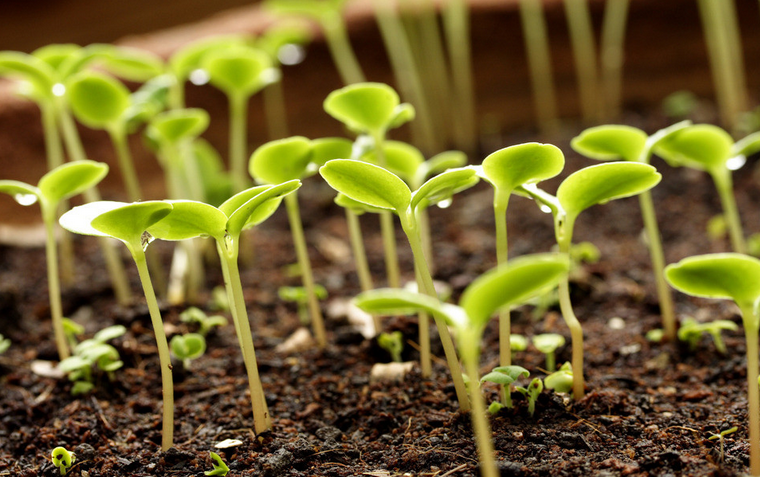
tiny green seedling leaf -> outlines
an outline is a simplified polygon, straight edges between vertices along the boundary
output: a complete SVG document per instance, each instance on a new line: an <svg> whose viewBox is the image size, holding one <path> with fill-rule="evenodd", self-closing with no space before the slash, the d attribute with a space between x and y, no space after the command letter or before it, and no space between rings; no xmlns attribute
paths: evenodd
<svg viewBox="0 0 760 477"><path fill-rule="evenodd" d="M208 113L204 110L197 108L190 108L167 111L156 115L151 121L146 132L147 136L152 140L159 144L169 144L173 145L185 140L197 137L207 129L210 120Z"/></svg>
<svg viewBox="0 0 760 477"><path fill-rule="evenodd" d="M489 382L497 384L502 387L503 401L503 406L509 408L513 408L510 385L515 382L521 377L527 378L531 375L528 370L520 366L512 365L508 366L502 366L494 368L491 372L480 378L480 383Z"/></svg>
<svg viewBox="0 0 760 477"><path fill-rule="evenodd" d="M491 183L496 189L508 194L521 185L542 181L558 175L564 167L564 156L560 149L550 144L526 143L501 149L487 156L482 163L483 177Z"/></svg>
<svg viewBox="0 0 760 477"><path fill-rule="evenodd" d="M297 136L269 142L256 149L249 160L249 171L252 176L259 181L270 184L279 184L291 180L304 178L307 174L307 170L311 160L312 146L310 141L304 137Z"/></svg>
<svg viewBox="0 0 760 477"><path fill-rule="evenodd" d="M59 469L61 475L65 475L68 471L73 465L75 461L75 454L69 451L64 447L59 446L54 449L51 454L51 458L53 465Z"/></svg>
<svg viewBox="0 0 760 477"><path fill-rule="evenodd" d="M53 95L53 87L55 83L56 74L53 68L47 63L41 59L31 55L19 52L11 51L2 51L0 54L0 75L16 77L25 81L33 87L29 94L36 101L46 101L51 99Z"/></svg>
<svg viewBox="0 0 760 477"><path fill-rule="evenodd" d="M374 148L370 150L359 159L385 168L402 178L411 188L415 189L420 185L414 183L415 175L418 169L425 161L423 154L419 149L405 142L388 140L383 142L382 149L382 162L380 159L378 153Z"/></svg>
<svg viewBox="0 0 760 477"><path fill-rule="evenodd" d="M173 336L169 343L171 350L175 357L176 357L183 362L185 369L189 369L191 361L198 358L204 354L206 349L206 342L204 337L199 333L188 333L184 335L177 335Z"/></svg>
<svg viewBox="0 0 760 477"><path fill-rule="evenodd" d="M544 384L540 378L536 376L530 383L527 388L517 387L517 390L523 394L528 398L528 411L531 416L533 416L535 412L535 404L537 400L544 388Z"/></svg>
<svg viewBox="0 0 760 477"><path fill-rule="evenodd" d="M446 170L465 166L467 163L467 155L461 151L452 150L439 153L425 161L417 167L414 179L411 184L421 184L429 178Z"/></svg>
<svg viewBox="0 0 760 477"><path fill-rule="evenodd" d="M165 69L163 61L159 56L142 49L106 44L95 44L85 47L89 50L96 56L98 62L107 70L117 76L129 81L144 82L164 73Z"/></svg>
<svg viewBox="0 0 760 477"><path fill-rule="evenodd" d="M547 376L544 380L544 385L547 389L551 389L558 393L570 393L573 389L573 373L572 368L569 362L567 362L561 366L559 370Z"/></svg>
<svg viewBox="0 0 760 477"><path fill-rule="evenodd" d="M205 471L203 475L210 476L226 476L230 469L224 462L219 455L214 452L210 451L209 454L214 462L212 463L213 469L210 471Z"/></svg>
<svg viewBox="0 0 760 477"><path fill-rule="evenodd" d="M525 336L517 334L512 333L510 336L510 347L511 351L526 351L528 344L528 340Z"/></svg>
<svg viewBox="0 0 760 477"><path fill-rule="evenodd" d="M207 316L203 311L196 307L189 307L189 308L180 313L180 320L185 323L197 323L199 326L198 333L204 336L208 334L211 329L218 326L223 326L227 324L227 319L220 315Z"/></svg>
<svg viewBox="0 0 760 477"><path fill-rule="evenodd" d="M546 356L546 369L549 373L554 372L556 367L555 362L555 354L556 350L565 345L565 338L561 335L554 333L547 333L533 336L532 340L535 347Z"/></svg>
<svg viewBox="0 0 760 477"><path fill-rule="evenodd" d="M126 111L130 106L130 92L119 80L104 74L91 71L85 71L74 76L66 83L68 102L73 112L81 122L89 127L99 129L106 129L118 124Z"/></svg>
<svg viewBox="0 0 760 477"><path fill-rule="evenodd" d="M333 117L346 125L351 131L368 133L375 137L382 137L388 129L399 126L413 118L413 110L410 105L401 104L398 94L388 85L381 83L356 83L334 91L328 95L323 104L325 111Z"/></svg>
<svg viewBox="0 0 760 477"><path fill-rule="evenodd" d="M177 77L179 81L185 81L190 75L194 71L201 69L204 57L207 53L216 49L224 49L233 46L245 45L248 40L246 37L239 35L222 35L202 39L191 43L176 51L171 57L169 61L169 65L173 74Z"/></svg>
<svg viewBox="0 0 760 477"><path fill-rule="evenodd" d="M335 159L347 159L352 157L353 142L344 138L333 137L315 139L311 141L312 151L311 162L318 167L320 167L330 160Z"/></svg>
<svg viewBox="0 0 760 477"><path fill-rule="evenodd" d="M227 48L214 49L206 53L203 57L203 67L208 73L212 84L230 96L247 97L254 94L270 84L279 80L279 72L272 67L271 59L265 52L255 48L241 45L233 45Z"/></svg>
<svg viewBox="0 0 760 477"><path fill-rule="evenodd" d="M622 125L604 125L587 129L571 141L571 147L577 152L593 159L605 161L624 160L634 162L639 161L646 146L648 136L638 128Z"/></svg>
<svg viewBox="0 0 760 477"><path fill-rule="evenodd" d="M114 325L103 329L99 331L94 335L92 339L98 342L103 343L122 336L126 333L127 329L122 325Z"/></svg>
<svg viewBox="0 0 760 477"><path fill-rule="evenodd" d="M1 333L0 336L0 354L4 353L10 348L11 344L11 340L7 338L5 338Z"/></svg>
<svg viewBox="0 0 760 477"><path fill-rule="evenodd" d="M412 195L411 202L411 206L413 210L421 210L426 208L432 203L448 204L454 195L462 191L472 187L478 183L479 179L474 168L467 167L463 168L450 169L430 179L420 186Z"/></svg>
<svg viewBox="0 0 760 477"><path fill-rule="evenodd" d="M398 176L378 166L358 161L346 159L337 159L328 162L320 168L319 172L331 187L350 198L377 208L396 210L405 210L410 206L412 195L410 189Z"/></svg>
<svg viewBox="0 0 760 477"><path fill-rule="evenodd" d="M394 362L402 362L402 354L404 346L403 335L402 331L395 331L391 333L384 332L377 336L377 341L378 345L389 353Z"/></svg>
<svg viewBox="0 0 760 477"><path fill-rule="evenodd" d="M724 130L716 126L704 124L700 124L679 130L660 141L655 148L655 152L662 157L672 166L686 166L700 170L711 171L725 167L726 162L732 157L734 142L730 135Z"/></svg>
<svg viewBox="0 0 760 477"><path fill-rule="evenodd" d="M760 296L760 260L740 254L730 253L720 253L689 257L684 259L676 264L672 264L666 267L666 278L675 288L691 295L709 298L731 299L741 306L752 306Z"/></svg>

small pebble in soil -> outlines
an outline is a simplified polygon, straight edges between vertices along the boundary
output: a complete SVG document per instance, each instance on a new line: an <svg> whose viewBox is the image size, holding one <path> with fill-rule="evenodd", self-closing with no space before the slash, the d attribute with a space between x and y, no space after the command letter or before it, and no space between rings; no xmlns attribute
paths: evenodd
<svg viewBox="0 0 760 477"><path fill-rule="evenodd" d="M282 475L283 470L287 468L293 462L293 454L284 448L279 448L274 454L267 456L263 459L263 466L264 476L269 477L274 477Z"/></svg>
<svg viewBox="0 0 760 477"><path fill-rule="evenodd" d="M620 330L624 329L626 325L624 320L622 318L618 317L612 317L608 322L608 327L611 329L616 330Z"/></svg>

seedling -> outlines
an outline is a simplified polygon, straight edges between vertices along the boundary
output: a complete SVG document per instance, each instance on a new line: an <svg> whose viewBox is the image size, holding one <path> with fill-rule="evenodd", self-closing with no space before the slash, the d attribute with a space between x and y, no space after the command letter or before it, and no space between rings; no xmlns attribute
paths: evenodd
<svg viewBox="0 0 760 477"><path fill-rule="evenodd" d="M612 160L623 160L649 164L654 148L672 135L689 126L689 121L683 121L648 136L641 130L629 126L607 125L587 129L572 140L571 145L574 150L592 159L607 161ZM654 273L664 328L668 340L676 340L677 323L673 309L672 295L665 281L663 273L665 265L664 256L658 224L650 191L645 191L638 195Z"/></svg>
<svg viewBox="0 0 760 477"><path fill-rule="evenodd" d="M494 187L493 205L495 217L497 262L502 265L508 261L508 244L506 214L510 197L517 187L526 184L532 184L554 177L560 173L564 166L564 155L557 147L547 144L528 143L500 149L483 159L480 175ZM507 366L511 364L510 336L511 330L511 320L508 312L502 311L499 317L500 366Z"/></svg>
<svg viewBox="0 0 760 477"><path fill-rule="evenodd" d="M510 409L513 408L510 386L521 377L529 378L530 372L521 366L511 365L509 366L500 366L495 368L489 373L480 378L480 383L489 382L497 384L501 386L502 405Z"/></svg>
<svg viewBox="0 0 760 477"><path fill-rule="evenodd" d="M540 378L536 377L530 383L527 388L519 386L515 389L527 397L528 401L528 411L531 416L533 416L535 412L535 405L537 400L544 388L544 384Z"/></svg>
<svg viewBox="0 0 760 477"><path fill-rule="evenodd" d="M720 460L722 464L724 461L724 446L725 436L733 433L737 431L738 427L735 426L728 429L722 431L717 434L714 434L709 437L708 440L719 440L720 448Z"/></svg>
<svg viewBox="0 0 760 477"><path fill-rule="evenodd" d="M679 340L688 343L690 351L695 351L705 332L711 335L715 344L716 349L722 354L726 353L726 347L721 335L721 330L737 330L738 326L733 322L729 320L715 320L711 322L704 323L700 323L688 316L682 323L678 333Z"/></svg>
<svg viewBox="0 0 760 477"><path fill-rule="evenodd" d="M12 343L10 339L6 338L1 334L0 335L0 354L2 354L6 352L10 347Z"/></svg>
<svg viewBox="0 0 760 477"><path fill-rule="evenodd" d="M760 260L737 253L722 253L689 257L666 267L665 272L668 282L676 289L690 295L709 298L732 299L740 308L745 331L747 363L748 405L750 445L750 475L760 475L760 389L758 385L758 332L760 325L758 320L757 305L760 300Z"/></svg>
<svg viewBox="0 0 760 477"><path fill-rule="evenodd" d="M203 475L210 476L226 476L230 469L224 462L219 455L214 452L210 451L209 454L214 462L212 463L213 469L210 471L205 471Z"/></svg>
<svg viewBox="0 0 760 477"><path fill-rule="evenodd" d="M574 387L574 374L570 362L566 362L556 371L547 376L544 380L544 385L547 389L551 389L558 393L568 393L572 391Z"/></svg>
<svg viewBox="0 0 760 477"><path fill-rule="evenodd" d="M423 285L421 289L430 297L437 297L432 278L424 254L415 213L416 207L445 200L450 200L455 193L474 185L478 180L473 168L452 169L429 180L413 193L401 178L381 167L354 160L336 159L330 161L320 168L320 173L330 186L348 197L371 206L393 211L397 214L412 249L416 271ZM461 407L466 401L466 395L453 343L442 317L435 317L436 322ZM425 335L421 340L421 364L424 376L429 376L430 365L429 336ZM426 324L420 323L420 328L425 330Z"/></svg>
<svg viewBox="0 0 760 477"><path fill-rule="evenodd" d="M190 239L201 236L208 236L215 240L220 259L234 324L245 363L249 383L255 430L257 434L269 429L271 424L260 379L238 266L240 235L244 229L255 226L268 218L278 207L282 197L295 191L300 185L300 181L294 180L275 186L261 186L250 188L230 198L218 208L200 202L188 201L172 201L172 212L150 228L149 233L156 238L175 241Z"/></svg>
<svg viewBox="0 0 760 477"><path fill-rule="evenodd" d="M486 326L491 316L498 308L519 304L547 288L555 286L562 276L568 273L569 264L566 256L559 254L537 254L516 259L481 276L466 288L462 295L459 306L443 303L433 296L392 289L378 290L363 293L356 298L357 305L368 312L385 314L403 311L424 309L438 319L442 318L456 329L460 353L466 367L468 376L473 384L478 382L480 350L480 342ZM478 387L471 384L469 389L472 408L471 417L478 447L481 472L484 477L494 477L498 475L494 461L490 427L485 415L485 403Z"/></svg>
<svg viewBox="0 0 760 477"><path fill-rule="evenodd" d="M572 243L572 237L575 220L582 211L596 204L602 204L614 199L629 197L650 189L660 181L661 176L652 165L633 162L613 162L588 167L575 172L566 178L559 186L556 197L550 195L531 184L521 186L520 189L550 209L554 217L555 236L561 253L568 253ZM581 399L584 394L583 359L583 334L581 326L572 309L568 280L565 276L559 285L559 297L562 314L570 330L572 343L572 365L574 372L574 399Z"/></svg>
<svg viewBox="0 0 760 477"><path fill-rule="evenodd" d="M99 201L76 207L64 214L60 219L61 225L69 231L85 235L114 238L124 243L129 251L137 267L155 334L159 356L163 393L163 409L162 450L168 450L173 445L173 427L174 419L173 388L170 353L160 313L148 270L145 250L153 238L145 232L150 226L159 221L172 211L172 205L166 202L152 201L130 204L106 201Z"/></svg>
<svg viewBox="0 0 760 477"><path fill-rule="evenodd" d="M307 291L304 287L280 287L278 290L278 295L282 300L296 303L300 322L304 326L308 326L311 321L309 316L308 303L309 299ZM318 300L325 300L327 297L327 290L322 286L315 283L314 290Z"/></svg>
<svg viewBox="0 0 760 477"><path fill-rule="evenodd" d="M191 365L191 361L200 357L205 353L206 347L206 341L203 335L199 333L188 333L184 335L177 335L173 336L169 343L172 352L175 357L182 361L185 370L189 370Z"/></svg>
<svg viewBox="0 0 760 477"><path fill-rule="evenodd" d="M64 329L58 266L57 248L55 241L55 223L60 203L68 198L78 194L100 182L109 171L106 164L89 161L63 164L43 176L36 187L19 181L5 180L0 181L0 192L11 194L21 205L29 205L39 201L46 232L46 255L48 275L48 284L52 323L58 353L61 360L71 356Z"/></svg>
<svg viewBox="0 0 760 477"><path fill-rule="evenodd" d="M75 454L72 452L70 452L64 447L59 446L54 449L51 454L51 459L54 466L59 469L61 475L66 475L69 469L74 465L75 459Z"/></svg>
<svg viewBox="0 0 760 477"><path fill-rule="evenodd" d="M78 343L77 337L85 332L85 330L83 326L79 324L68 318L64 317L62 320L63 324L64 333L71 349L73 349Z"/></svg>
<svg viewBox="0 0 760 477"><path fill-rule="evenodd" d="M378 345L389 353L394 362L402 362L402 354L404 346L403 335L402 331L395 331L391 333L384 332L379 335L377 339Z"/></svg>
<svg viewBox="0 0 760 477"><path fill-rule="evenodd" d="M197 307L190 307L179 314L180 320L185 323L198 323L198 334L199 334L205 337L215 327L223 326L227 324L227 319L220 315L215 315L209 316ZM226 294L222 287L222 292Z"/></svg>
<svg viewBox="0 0 760 477"><path fill-rule="evenodd" d="M89 393L94 387L94 379L92 373L93 366L103 372L107 373L109 380L113 381L115 372L123 366L118 350L106 342L121 336L127 331L123 325L115 325L102 329L90 339L85 340L75 346L73 355L61 361L58 365L58 369L68 374L69 380L75 382L70 393L75 396Z"/></svg>
<svg viewBox="0 0 760 477"><path fill-rule="evenodd" d="M555 354L556 350L565 345L565 338L561 335L553 333L546 333L533 336L532 341L534 346L541 352L545 354L546 360L546 369L550 374L556 370L556 361Z"/></svg>

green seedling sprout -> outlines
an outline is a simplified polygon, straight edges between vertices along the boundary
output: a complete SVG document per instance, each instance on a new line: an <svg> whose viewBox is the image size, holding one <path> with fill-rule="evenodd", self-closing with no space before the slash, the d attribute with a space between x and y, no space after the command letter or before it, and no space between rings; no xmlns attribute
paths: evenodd
<svg viewBox="0 0 760 477"><path fill-rule="evenodd" d="M183 335L176 335L172 337L169 344L173 355L178 359L182 361L185 370L189 370L191 365L191 361L200 357L205 353L206 347L206 341L203 335L199 333L188 333Z"/></svg>
<svg viewBox="0 0 760 477"><path fill-rule="evenodd" d="M278 290L278 295L280 299L296 303L298 311L299 318L303 326L307 326L310 324L309 309L308 310L309 296L305 287L280 287ZM314 289L317 299L321 301L327 299L327 290L322 286L318 284L314 284Z"/></svg>
<svg viewBox="0 0 760 477"><path fill-rule="evenodd" d="M560 184L555 197L539 189L533 184L523 185L520 189L551 210L554 217L555 236L561 253L568 253L571 247L575 221L580 213L593 205L606 203L611 200L633 196L654 187L661 180L661 176L652 165L634 162L613 162L586 167L570 175ZM572 365L574 372L574 386L573 393L576 400L581 399L585 393L583 371L583 334L581 325L573 311L569 291L569 281L566 276L559 284L559 298L562 315L570 330L572 345Z"/></svg>
<svg viewBox="0 0 760 477"><path fill-rule="evenodd" d="M501 387L502 406L510 409L514 407L511 397L511 385L521 377L530 377L530 372L521 366L513 365L508 366L500 366L495 368L490 372L480 378L480 383L489 382L497 384Z"/></svg>
<svg viewBox="0 0 760 477"><path fill-rule="evenodd" d="M554 333L546 333L533 336L532 340L533 344L541 353L545 354L546 362L546 371L550 373L554 372L556 369L556 350L565 345L565 338L561 335Z"/></svg>
<svg viewBox="0 0 760 477"><path fill-rule="evenodd" d="M544 388L544 384L540 378L536 377L529 384L527 388L519 386L515 388L524 395L525 395L528 400L528 411L531 416L533 416L535 412L535 405L537 400Z"/></svg>
<svg viewBox="0 0 760 477"><path fill-rule="evenodd" d="M737 431L738 427L735 426L728 429L722 431L717 434L714 434L709 437L708 440L719 440L720 450L720 459L721 463L724 462L724 448L725 436L729 435Z"/></svg>
<svg viewBox="0 0 760 477"><path fill-rule="evenodd" d="M517 334L510 334L510 348L512 352L519 351L526 351L528 344L528 340L525 336Z"/></svg>
<svg viewBox="0 0 760 477"><path fill-rule="evenodd" d="M228 295L224 286L217 286L212 290L212 294L210 305L211 309L227 312L231 310L231 307Z"/></svg>
<svg viewBox="0 0 760 477"><path fill-rule="evenodd" d="M104 178L108 171L106 164L89 161L80 161L59 166L43 176L36 187L16 180L0 180L0 192L11 194L21 205L29 205L39 201L46 232L46 253L50 307L55 339L60 359L66 359L70 354L64 329L58 266L57 249L55 241L55 223L60 203L68 198L81 193L94 186Z"/></svg>
<svg viewBox="0 0 760 477"><path fill-rule="evenodd" d="M214 452L210 451L209 454L213 461L212 464L213 467L211 471L205 471L203 475L210 476L221 476L223 477L227 475L230 469L229 468L218 454Z"/></svg>
<svg viewBox="0 0 760 477"><path fill-rule="evenodd" d="M265 8L277 14L284 15L291 15L304 17L317 22L320 26L324 33L330 53L344 85L348 85L365 81L364 74L351 46L342 15L342 9L348 0L268 0L264 2Z"/></svg>
<svg viewBox="0 0 760 477"><path fill-rule="evenodd" d="M729 330L734 331L738 329L738 325L729 320L715 320L711 322L704 323L700 323L688 316L682 323L678 333L679 340L688 344L690 351L695 351L705 332L712 336L716 349L722 354L726 354L726 347L721 335L722 330Z"/></svg>
<svg viewBox="0 0 760 477"><path fill-rule="evenodd" d="M323 105L326 112L344 124L349 129L360 134L365 134L371 138L378 158L378 164L386 168L386 159L383 155L385 137L388 130L399 126L413 119L415 110L409 103L401 103L397 93L390 86L380 83L359 83L334 91L328 95ZM393 288L400 287L400 274L396 249L394 228L392 218L389 212L382 212L380 216L388 283Z"/></svg>
<svg viewBox="0 0 760 477"><path fill-rule="evenodd" d="M163 218L171 212L173 206L167 202L151 201L129 204L119 202L99 201L76 207L64 214L59 221L64 228L75 233L112 238L116 239L124 243L136 264L151 318L158 350L162 382L163 400L162 450L167 451L173 444L174 410L173 385L170 354L161 316L147 266L145 251L153 238L146 232L149 227Z"/></svg>
<svg viewBox="0 0 760 477"><path fill-rule="evenodd" d="M270 142L259 147L252 155L249 162L249 172L257 181L269 184L278 184L305 178L316 173L316 167L312 164L313 150L313 143L306 138L298 136ZM317 296L300 213L297 194L290 194L285 197L286 207L290 226L302 279L303 285L307 292L310 317L314 333L318 346L323 349L326 345L326 337L323 319Z"/></svg>
<svg viewBox="0 0 760 477"><path fill-rule="evenodd" d="M738 305L741 311L746 340L749 427L750 445L750 474L754 476L760 475L760 389L758 385L758 332L760 325L758 318L757 306L760 301L760 260L737 253L720 253L689 257L666 267L665 272L668 282L676 289L690 295L709 298L731 299Z"/></svg>
<svg viewBox="0 0 760 477"><path fill-rule="evenodd" d="M75 459L75 454L72 452L70 452L64 447L59 446L54 449L51 454L51 459L54 466L59 469L61 475L66 475L69 469L74 465Z"/></svg>
<svg viewBox="0 0 760 477"><path fill-rule="evenodd" d="M746 253L747 248L733 191L731 172L744 164L747 154L757 151L757 136L753 135L735 144L732 138L725 130L713 125L701 124L681 129L665 138L656 145L655 152L662 157L672 166L685 166L707 172L712 178L719 195L727 223L733 251L739 253Z"/></svg>
<svg viewBox="0 0 760 477"><path fill-rule="evenodd" d="M92 371L94 367L103 372L107 373L109 380L113 381L115 372L123 366L118 350L106 342L121 336L127 331L123 325L115 325L103 329L97 333L90 339L85 340L75 346L73 350L73 355L61 361L58 365L58 369L68 374L69 380L75 382L70 392L74 397L88 393L95 387Z"/></svg>
<svg viewBox="0 0 760 477"><path fill-rule="evenodd" d="M1 334L0 335L0 354L2 354L6 352L10 347L12 343L10 339L6 338Z"/></svg>
<svg viewBox="0 0 760 477"><path fill-rule="evenodd" d="M77 336L84 334L85 330L83 326L79 324L68 318L64 317L62 320L63 325L64 333L69 344L70 348L74 348L78 343Z"/></svg>
<svg viewBox="0 0 760 477"><path fill-rule="evenodd" d="M542 131L549 132L555 129L557 125L557 105L546 22L543 11L543 6L541 0L520 0L520 13L525 45L530 71L534 105L538 124Z"/></svg>
<svg viewBox="0 0 760 477"><path fill-rule="evenodd" d="M480 344L486 326L491 316L498 308L520 304L547 288L555 286L562 276L567 274L569 266L567 256L560 254L537 254L516 259L481 276L466 288L461 297L459 306L443 303L433 296L392 289L378 290L362 293L355 300L358 306L368 312L385 314L403 311L424 309L438 319L442 318L456 329L460 353L471 382L469 389L472 408L470 413L478 447L481 473L482 477L494 477L498 475L494 460L492 438L489 424L485 416L485 404L477 384L479 374Z"/></svg>
<svg viewBox="0 0 760 477"><path fill-rule="evenodd" d="M227 324L227 319L220 315L215 315L209 316L197 307L190 307L179 314L180 320L185 323L198 323L198 333L203 336L207 336L214 327L220 327ZM222 287L222 293L225 293L225 299L226 297L226 293Z"/></svg>
<svg viewBox="0 0 760 477"><path fill-rule="evenodd" d="M395 331L391 333L384 332L379 334L377 338L378 345L389 353L393 361L398 363L402 362L402 354L404 346L403 335L402 331Z"/></svg>
<svg viewBox="0 0 760 477"><path fill-rule="evenodd" d="M570 362L566 362L556 371L548 375L544 380L544 385L547 389L551 389L558 393L568 393L574 390L574 374Z"/></svg>
<svg viewBox="0 0 760 477"><path fill-rule="evenodd" d="M547 144L527 143L501 149L489 155L483 160L480 173L494 188L493 204L496 228L496 247L498 264L506 264L508 257L508 244L506 214L510 197L516 188L524 184L531 184L554 177L560 173L564 167L564 155L557 147ZM508 311L502 311L499 318L500 366L507 366L511 364L510 336L511 330L511 322Z"/></svg>
<svg viewBox="0 0 760 477"><path fill-rule="evenodd" d="M398 216L413 252L415 271L423 285L419 288L428 296L437 297L432 277L425 258L416 217L416 209L445 200L449 202L455 193L473 186L478 180L474 168L451 169L427 181L413 193L401 178L381 167L368 163L353 160L337 159L328 162L320 169L320 173L330 186L348 197L373 207L394 211ZM442 341L449 368L453 378L460 406L466 405L466 392L461 381L461 374L453 343L442 318L435 317L439 335ZM421 368L423 376L430 376L432 367L427 323L420 323Z"/></svg>
<svg viewBox="0 0 760 477"><path fill-rule="evenodd" d="M230 168L235 193L245 189L248 183L246 173L247 125L247 108L250 97L270 84L279 80L279 71L273 67L270 57L263 51L248 46L237 45L210 51L203 57L203 69L208 72L210 83L226 93L229 103L229 148Z"/></svg>
<svg viewBox="0 0 760 477"><path fill-rule="evenodd" d="M606 161L613 160L624 160L649 164L653 150L659 144L690 125L687 120L660 130L651 136L636 128L619 125L606 125L587 129L572 140L571 147L577 152L593 159ZM650 191L643 191L638 197L648 243L665 333L668 340L675 341L678 326L673 309L672 295L665 281L663 272L665 265L664 254L655 210Z"/></svg>
<svg viewBox="0 0 760 477"><path fill-rule="evenodd" d="M149 233L156 238L173 241L190 239L201 236L208 236L215 240L220 259L233 321L245 364L248 378L255 429L257 434L270 429L271 423L259 374L249 320L245 303L238 265L240 236L244 229L255 226L268 218L278 207L282 197L295 191L300 185L300 181L294 180L275 186L260 186L251 188L235 195L229 199L218 208L200 202L190 201L172 201L172 212L149 229Z"/></svg>

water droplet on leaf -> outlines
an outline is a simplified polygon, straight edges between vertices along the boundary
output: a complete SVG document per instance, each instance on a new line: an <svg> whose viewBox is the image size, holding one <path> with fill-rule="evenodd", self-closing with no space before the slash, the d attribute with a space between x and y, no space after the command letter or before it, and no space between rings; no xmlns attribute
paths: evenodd
<svg viewBox="0 0 760 477"><path fill-rule="evenodd" d="M726 166L729 170L734 171L740 169L746 162L746 156L742 155L738 155L727 160Z"/></svg>
<svg viewBox="0 0 760 477"><path fill-rule="evenodd" d="M450 207L453 201L452 198L449 198L442 200L437 203L437 206L442 209L446 209L446 208Z"/></svg>
<svg viewBox="0 0 760 477"><path fill-rule="evenodd" d="M57 83L53 85L52 90L53 95L58 97L62 97L66 92L66 88L64 84L61 83Z"/></svg>
<svg viewBox="0 0 760 477"><path fill-rule="evenodd" d="M196 69L191 72L189 76L190 82L197 86L203 85L209 82L210 77L207 71L203 69Z"/></svg>
<svg viewBox="0 0 760 477"><path fill-rule="evenodd" d="M285 44L278 50L277 57L281 64L286 65L293 65L300 64L304 59L306 55L305 49L302 46L294 44Z"/></svg>
<svg viewBox="0 0 760 477"><path fill-rule="evenodd" d="M20 205L27 206L34 204L37 200L37 196L33 194L24 194L21 193L14 195L14 198Z"/></svg>

